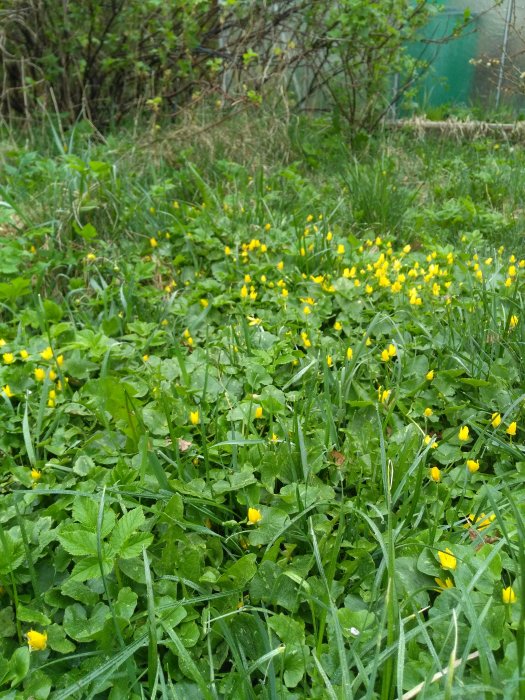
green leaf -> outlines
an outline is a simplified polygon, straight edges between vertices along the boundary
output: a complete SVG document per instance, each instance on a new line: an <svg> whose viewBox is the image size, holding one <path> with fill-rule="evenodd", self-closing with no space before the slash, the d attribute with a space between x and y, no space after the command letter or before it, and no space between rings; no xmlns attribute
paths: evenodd
<svg viewBox="0 0 525 700"><path fill-rule="evenodd" d="M99 599L99 595L78 581L67 578L62 584L60 588L63 594L86 605L94 605Z"/></svg>
<svg viewBox="0 0 525 700"><path fill-rule="evenodd" d="M296 585L288 576L284 575L283 571L279 565L269 560L265 560L260 564L255 575L250 584L250 598L255 604L262 602L268 605L279 605L289 610L295 610L298 604L298 593Z"/></svg>
<svg viewBox="0 0 525 700"><path fill-rule="evenodd" d="M285 394L281 390L272 385L264 387L261 393L259 401L265 412L275 414L283 412L285 408L285 401L286 403Z"/></svg>
<svg viewBox="0 0 525 700"><path fill-rule="evenodd" d="M101 570L98 559L93 557L86 557L76 563L70 576L71 580L82 582L87 580L100 578L101 574ZM102 564L103 572L105 576L111 572L113 567L113 560L103 559Z"/></svg>
<svg viewBox="0 0 525 700"><path fill-rule="evenodd" d="M43 306L46 320L55 323L59 322L62 318L64 313L62 307L57 304L51 300L47 299L43 301Z"/></svg>
<svg viewBox="0 0 525 700"><path fill-rule="evenodd" d="M75 499L73 506L73 518L84 526L89 532L97 533L97 528L99 504L96 500L86 497L80 497ZM103 520L100 534L102 538L107 537L112 530L115 524L115 514L110 508L104 510Z"/></svg>
<svg viewBox="0 0 525 700"><path fill-rule="evenodd" d="M4 532L0 527L0 574L8 574L17 569L23 562L25 558L25 549L20 535L16 539L8 532Z"/></svg>
<svg viewBox="0 0 525 700"><path fill-rule="evenodd" d="M6 606L0 610L0 637L4 637L8 638L13 636L16 632L16 627L14 621L14 614L12 606Z"/></svg>
<svg viewBox="0 0 525 700"><path fill-rule="evenodd" d="M281 510L276 508L269 508L264 510L263 514L263 518L257 526L252 531L249 536L250 543L254 546L268 544L285 531L290 521L288 514Z"/></svg>
<svg viewBox="0 0 525 700"><path fill-rule="evenodd" d="M27 279L18 277L7 283L0 283L0 300L13 302L22 296L28 295L31 291L31 282Z"/></svg>
<svg viewBox="0 0 525 700"><path fill-rule="evenodd" d="M97 230L92 224L88 223L81 227L74 223L73 225L76 233L78 233L84 240L89 241L93 240L93 239L97 238L98 234Z"/></svg>
<svg viewBox="0 0 525 700"><path fill-rule="evenodd" d="M71 641L67 639L63 627L57 624L53 624L46 629L48 637L47 642L49 648L62 654L68 654L74 652L76 647Z"/></svg>
<svg viewBox="0 0 525 700"><path fill-rule="evenodd" d="M299 644L303 644L305 636L304 623L302 620L297 620L283 613L277 614L268 619L268 625L278 636L282 642L288 645Z"/></svg>
<svg viewBox="0 0 525 700"><path fill-rule="evenodd" d="M33 608L27 607L20 604L17 608L17 620L25 622L35 623L42 626L46 626L51 624L51 619L41 612Z"/></svg>
<svg viewBox="0 0 525 700"><path fill-rule="evenodd" d="M95 468L95 464L92 458L86 455L80 455L76 460L73 466L73 471L77 474L82 477L86 476L91 470Z"/></svg>
<svg viewBox="0 0 525 700"><path fill-rule="evenodd" d="M52 685L51 679L44 673L40 670L32 670L31 675L24 685L24 697L33 700L46 700L49 696Z"/></svg>
<svg viewBox="0 0 525 700"><path fill-rule="evenodd" d="M138 595L128 587L124 587L119 590L118 597L114 604L114 610L116 617L122 620L129 621L135 610L138 599Z"/></svg>
<svg viewBox="0 0 525 700"><path fill-rule="evenodd" d="M294 688L301 682L306 670L306 661L310 652L309 648L305 645L294 645L294 646L285 650L284 659L284 679L285 685L289 688Z"/></svg>
<svg viewBox="0 0 525 700"><path fill-rule="evenodd" d="M99 603L94 607L90 617L88 618L86 610L82 605L76 603L67 607L64 613L63 628L66 634L73 639L80 642L85 642L92 641L103 629L109 610L108 606L103 603Z"/></svg>
<svg viewBox="0 0 525 700"><path fill-rule="evenodd" d="M140 555L143 549L147 549L153 541L153 536L149 533L143 532L132 535L126 543L122 547L118 556L122 559L131 559Z"/></svg>
<svg viewBox="0 0 525 700"><path fill-rule="evenodd" d="M227 590L244 587L253 577L257 570L255 554L248 554L238 560L229 566L223 574L218 578L217 583L222 589Z"/></svg>
<svg viewBox="0 0 525 700"><path fill-rule="evenodd" d="M109 542L110 549L119 556L121 550L131 536L145 521L144 513L140 506L125 513L118 521L111 535Z"/></svg>
<svg viewBox="0 0 525 700"><path fill-rule="evenodd" d="M3 679L4 684L10 683L12 688L17 685L28 675L30 664L30 654L28 646L24 645L16 649L8 662L6 674Z"/></svg>
<svg viewBox="0 0 525 700"><path fill-rule="evenodd" d="M91 555L96 557L98 552L97 541L97 533L89 531L74 524L62 525L58 533L58 538L61 544L68 553L74 556Z"/></svg>

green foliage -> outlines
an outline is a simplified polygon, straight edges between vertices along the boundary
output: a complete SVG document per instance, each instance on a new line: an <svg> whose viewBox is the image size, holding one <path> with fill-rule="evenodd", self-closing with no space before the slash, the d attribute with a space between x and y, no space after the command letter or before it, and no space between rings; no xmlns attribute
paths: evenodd
<svg viewBox="0 0 525 700"><path fill-rule="evenodd" d="M160 116L175 117L182 107L197 104L207 97L221 109L241 105L257 110L266 100L275 105L283 100L296 107L335 106L340 117L354 128L373 130L398 95L390 96L393 73L408 75L401 92L413 81L414 62L405 52L406 43L414 37L436 7L428 0L392 0L387 3L372 3L367 0L341 0L329 3L313 3L302 0L262 3L252 0L219 3L211 0L161 2L157 0L66 3L44 0L38 3L10 0L2 11L4 40L0 52L0 77L4 86L0 111L11 120L22 117L29 121L44 110L75 121L80 115L103 128L137 109L148 111L155 127Z"/></svg>
<svg viewBox="0 0 525 700"><path fill-rule="evenodd" d="M174 164L167 146L146 155L115 138L108 146L72 129L66 154L57 140L43 152L8 146L0 183L4 203L1 233L6 251L0 312L1 526L0 531L0 692L10 698L300 698L400 697L421 685L428 697L523 695L524 433L525 249L514 238L524 156L511 146L488 141L447 146L440 142L372 141L340 163L329 123L321 139L308 135L308 162L296 158L264 168L223 158L202 168L197 145Z"/></svg>

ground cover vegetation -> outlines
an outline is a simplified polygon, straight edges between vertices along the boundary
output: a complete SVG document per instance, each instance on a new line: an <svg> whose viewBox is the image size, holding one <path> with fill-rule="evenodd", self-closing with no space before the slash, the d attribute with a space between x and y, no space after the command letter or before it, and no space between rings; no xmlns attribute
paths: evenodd
<svg viewBox="0 0 525 700"><path fill-rule="evenodd" d="M0 698L411 698L518 698L524 691L524 358L523 151L510 143L484 139L472 142L428 141L393 134L350 149L330 122L297 122L285 136L249 114L210 137L206 132L182 142L160 130L144 145L124 136L103 137L86 122L21 141L12 136L2 141L0 296L1 527L0 532Z"/></svg>

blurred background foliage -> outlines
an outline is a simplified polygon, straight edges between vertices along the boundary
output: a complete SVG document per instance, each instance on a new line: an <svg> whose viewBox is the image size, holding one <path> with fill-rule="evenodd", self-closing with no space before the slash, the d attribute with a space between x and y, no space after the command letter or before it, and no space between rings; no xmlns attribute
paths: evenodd
<svg viewBox="0 0 525 700"><path fill-rule="evenodd" d="M146 111L155 119L174 117L182 110L207 100L224 111L247 106L256 108L268 100L285 110L333 110L351 126L373 128L413 83L417 61L406 53L406 46L438 8L429 0L339 0L329 3L304 0L84 0L80 2L49 0L5 0L0 7L0 116L10 124L27 123L43 113L52 113L71 123L82 116L102 130ZM404 76L393 91L393 73Z"/></svg>

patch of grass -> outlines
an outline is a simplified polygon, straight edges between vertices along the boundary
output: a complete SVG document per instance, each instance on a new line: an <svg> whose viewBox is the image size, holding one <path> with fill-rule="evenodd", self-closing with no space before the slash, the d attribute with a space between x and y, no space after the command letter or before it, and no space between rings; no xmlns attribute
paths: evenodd
<svg viewBox="0 0 525 700"><path fill-rule="evenodd" d="M290 148L274 165L222 158L208 163L197 143L183 158L167 140L150 155L112 136L104 143L82 133L57 138L46 151L9 144L3 151L0 281L0 393L2 474L0 686L7 698L291 698L516 697L523 693L524 576L523 342L525 253L513 239L521 154L488 141L457 145L396 139L369 143L333 168L322 139L310 138L308 163Z"/></svg>

